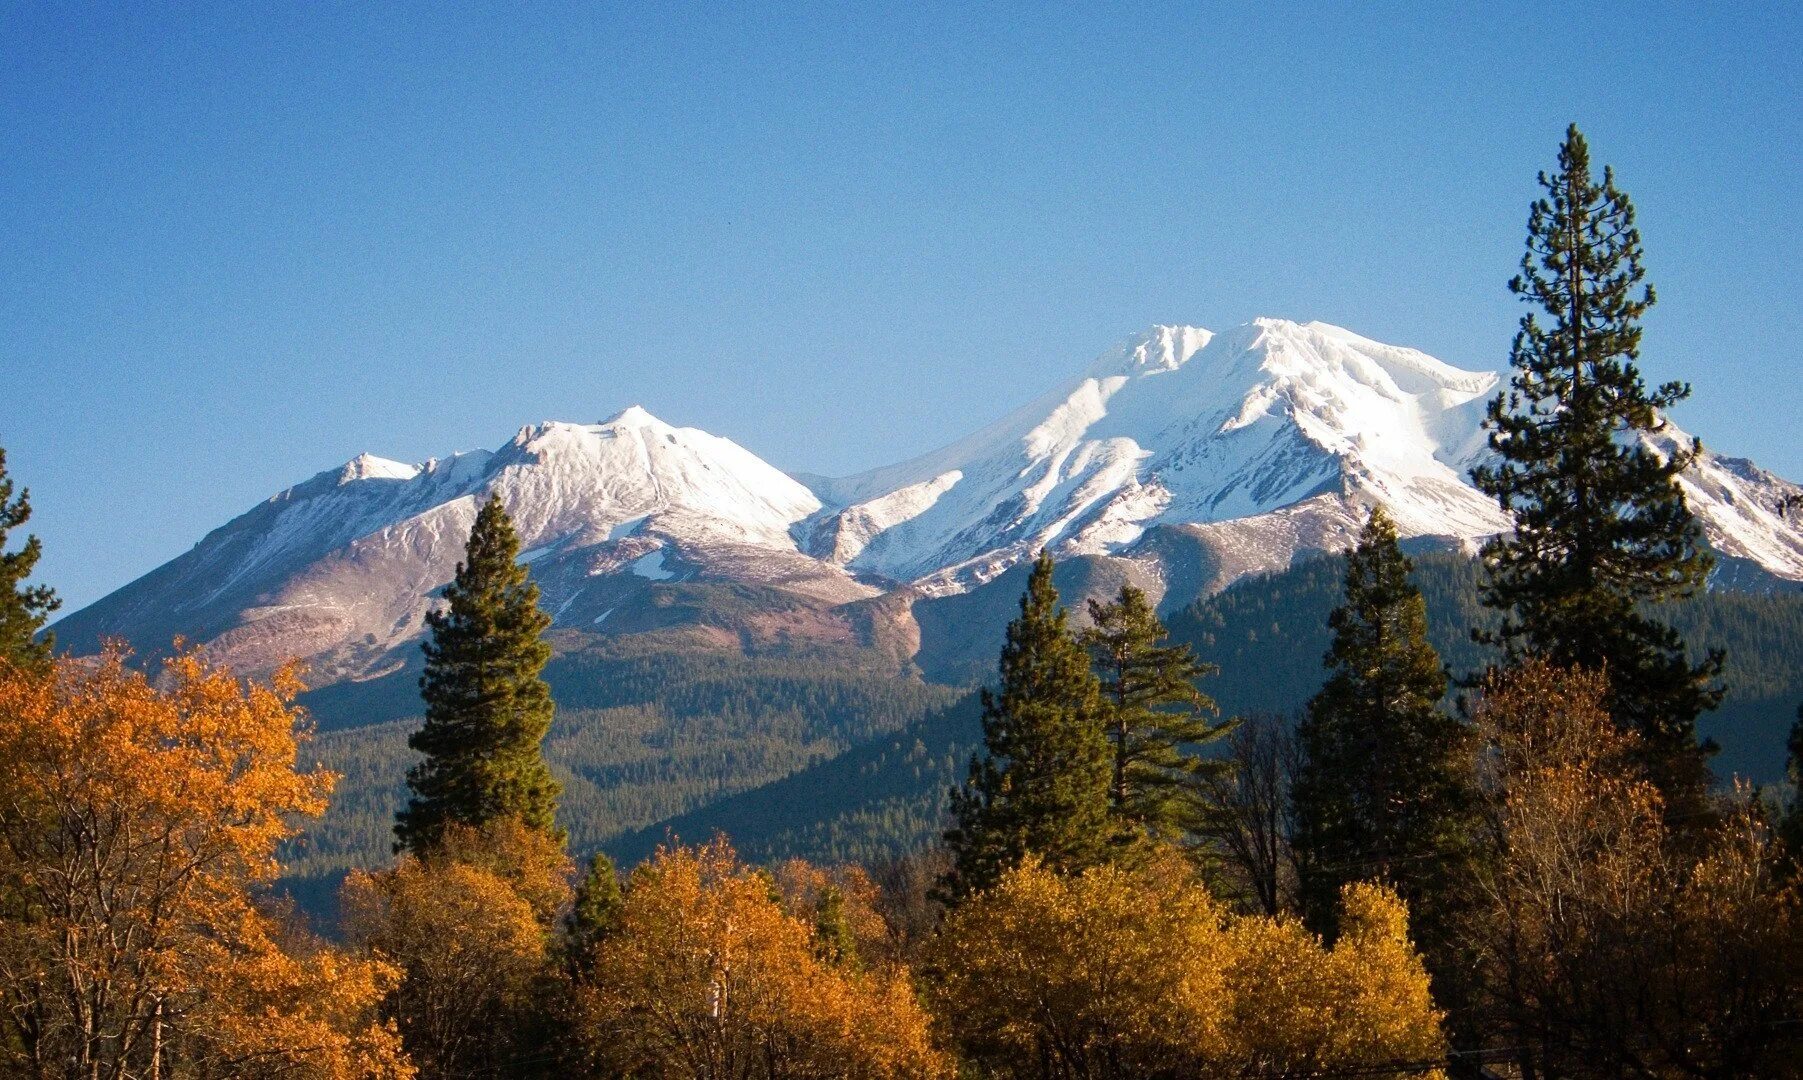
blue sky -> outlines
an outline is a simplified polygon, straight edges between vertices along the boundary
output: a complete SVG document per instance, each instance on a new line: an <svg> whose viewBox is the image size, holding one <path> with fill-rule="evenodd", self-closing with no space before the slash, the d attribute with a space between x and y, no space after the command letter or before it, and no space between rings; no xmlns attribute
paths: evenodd
<svg viewBox="0 0 1803 1080"><path fill-rule="evenodd" d="M0 444L34 496L44 578L75 608L159 564L259 499L364 450L408 461L502 441L537 419L598 420L636 401L668 421L725 434L786 469L845 473L931 449L1066 377L1120 337L1158 321L1226 327L1259 315L1326 320L1469 367L1501 367L1519 308L1503 287L1518 258L1534 178L1573 119L1636 201L1660 303L1648 318L1643 369L1697 386L1678 419L1716 446L1803 479L1803 363L1795 344L1803 183L1803 17L1793 5L1444 4L1091 5L504 5L180 5L0 5Z"/></svg>

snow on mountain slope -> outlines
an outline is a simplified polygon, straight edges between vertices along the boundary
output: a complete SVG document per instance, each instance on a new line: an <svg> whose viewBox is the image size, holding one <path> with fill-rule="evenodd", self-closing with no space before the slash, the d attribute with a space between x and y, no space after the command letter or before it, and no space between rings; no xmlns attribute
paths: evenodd
<svg viewBox="0 0 1803 1080"><path fill-rule="evenodd" d="M505 447L409 465L364 455L281 493L210 534L188 553L57 624L58 639L81 652L116 634L154 651L180 633L247 671L296 655L310 659L317 681L370 677L412 658L425 613L453 573L480 498L498 494L514 517L545 608L559 626L628 634L685 624L716 643L825 641L877 646L905 661L938 616L916 606L984 586L1043 547L1096 568L1084 580L1134 579L1172 605L1350 543L1369 505L1381 501L1416 544L1470 549L1508 524L1491 500L1469 485L1468 468L1487 453L1480 419L1501 380L1323 324L1262 319L1219 334L1192 327L1159 326L1106 353L1079 376L961 441L911 461L849 478L798 481L724 438L665 424L636 406L597 426L549 422L522 430ZM1740 459L1705 454L1682 481L1709 540L1721 557L1716 585L1758 589L1803 581L1803 529L1780 509L1803 489ZM1663 451L1685 436L1672 427L1649 441Z"/></svg>
<svg viewBox="0 0 1803 1080"><path fill-rule="evenodd" d="M1679 478L1688 503L1719 559L1714 584L1742 588L1763 588L1775 581L1803 582L1803 515L1803 487L1758 467L1748 460L1712 454L1705 446L1704 454ZM1664 431L1647 439L1648 444L1664 454L1680 441L1688 445L1690 437L1670 423Z"/></svg>
<svg viewBox="0 0 1803 1080"><path fill-rule="evenodd" d="M324 678L367 674L397 645L418 635L434 593L450 580L480 499L499 494L512 515L549 610L594 618L580 599L591 589L617 603L621 586L596 588L607 575L643 582L716 576L764 581L842 603L873 594L841 571L799 554L789 529L821 507L811 491L734 443L694 429L673 428L636 406L597 426L550 422L524 429L496 453L477 451L413 467L364 455L279 494L208 536L183 556L57 624L59 639L80 651L115 633L154 649L179 633L252 670L289 655L307 656Z"/></svg>
<svg viewBox="0 0 1803 1080"><path fill-rule="evenodd" d="M1484 446L1477 424L1498 377L1454 368L1422 353L1377 343L1335 327L1262 319L1218 336L1194 327L1157 327L1106 354L1082 377L965 440L909 463L817 486L840 507L814 524L810 550L862 572L919 583L930 593L954 592L993 577L1043 546L1068 555L1121 552L1160 524L1200 524L1255 517L1327 492L1389 504L1405 534L1475 539L1505 525L1494 505L1465 482L1464 471Z"/></svg>

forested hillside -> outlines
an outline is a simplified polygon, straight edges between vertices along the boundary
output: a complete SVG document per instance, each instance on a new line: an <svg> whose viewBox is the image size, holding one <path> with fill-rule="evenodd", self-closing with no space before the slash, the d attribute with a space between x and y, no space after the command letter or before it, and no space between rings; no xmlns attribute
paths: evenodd
<svg viewBox="0 0 1803 1080"><path fill-rule="evenodd" d="M1287 572L1244 582L1173 615L1170 631L1220 668L1209 689L1226 711L1293 710L1317 690L1322 678L1320 659L1328 647L1327 614L1339 602L1342 567L1337 559L1306 562ZM1759 594L1719 591L1669 606L1662 612L1698 655L1713 647L1725 650L1728 693L1720 709L1700 720L1699 729L1722 745L1713 765L1721 775L1739 774L1766 783L1782 777L1785 737L1803 691L1803 592ZM1472 560L1446 555L1419 556L1413 576L1429 608L1431 642L1457 678L1486 664L1491 653L1471 640L1470 628L1489 624L1489 615L1477 602L1478 565Z"/></svg>
<svg viewBox="0 0 1803 1080"><path fill-rule="evenodd" d="M744 792L622 836L605 846L624 865L644 858L670 835L692 843L724 830L747 857L768 862L791 856L813 860L879 863L935 839L944 826L946 790L962 779L971 753L980 744L978 695L971 691L952 704L935 709L906 728L862 744L837 757L770 784Z"/></svg>
<svg viewBox="0 0 1803 1080"><path fill-rule="evenodd" d="M966 761L979 740L974 693L948 708L937 709L907 727L774 783L704 805L607 843L608 850L627 863L646 856L667 833L697 841L721 829L754 858L802 857L829 861L882 859L932 839L942 827L945 792L963 779ZM1248 580L1176 614L1170 620L1171 633L1221 670L1202 684L1228 715L1255 711L1292 712L1321 686L1321 659L1328 645L1327 615L1341 599L1342 560L1318 558L1279 574ZM1785 736L1803 693L1803 672L1794 661L1803 651L1803 593L1760 595L1716 591L1671 608L1668 615L1695 649L1725 649L1730 690L1721 708L1700 725L1723 746L1714 763L1719 776L1743 775L1768 784L1783 777ZM1488 653L1468 633L1485 618L1476 600L1477 565L1471 560L1443 554L1419 557L1414 576L1429 606L1431 638L1455 676L1478 669Z"/></svg>
<svg viewBox="0 0 1803 1080"><path fill-rule="evenodd" d="M560 817L576 850L592 850L626 831L641 829L737 793L776 781L885 734L892 733L956 699L962 691L860 669L857 657L751 658L714 653L650 653L617 641L599 638L565 643L547 671L560 710L546 743L546 756L563 787ZM322 732L307 748L311 756L343 776L329 810L287 853L288 883L306 900L329 895L346 868L380 865L391 856L394 813L403 800L405 772L416 758L406 739L421 723L417 714L350 726L351 716L329 711L321 719Z"/></svg>

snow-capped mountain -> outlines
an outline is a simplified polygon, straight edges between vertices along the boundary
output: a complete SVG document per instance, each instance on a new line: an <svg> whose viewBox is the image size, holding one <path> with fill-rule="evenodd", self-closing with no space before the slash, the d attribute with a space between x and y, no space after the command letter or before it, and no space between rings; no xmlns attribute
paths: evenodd
<svg viewBox="0 0 1803 1080"><path fill-rule="evenodd" d="M597 426L550 422L524 428L498 452L474 451L414 466L363 455L279 494L212 533L182 556L56 625L60 640L80 650L114 634L153 647L180 633L230 662L253 670L294 655L309 658L316 681L372 674L392 666L387 654L420 633L425 614L455 570L480 500L498 494L513 517L546 606L562 624L598 625L624 595L651 582L715 576L760 581L837 604L875 594L844 571L799 553L789 529L822 507L809 489L727 439L668 425L636 406Z"/></svg>
<svg viewBox="0 0 1803 1080"><path fill-rule="evenodd" d="M909 463L822 485L823 495L844 507L817 525L814 550L847 567L922 584L929 592L954 592L989 578L1042 546L1076 555L1128 552L1156 525L1207 525L1262 515L1324 495L1389 505L1404 533L1470 539L1494 533L1507 524L1493 502L1470 487L1464 473L1485 445L1478 425L1497 376L1463 371L1416 351L1381 345L1332 326L1260 320L1220 335L1192 327L1159 327L1103 356L1085 375L963 441Z"/></svg>
<svg viewBox="0 0 1803 1080"><path fill-rule="evenodd" d="M1381 344L1333 326L1262 319L1217 335L1195 327L1156 327L1107 353L1076 378L973 435L910 462L843 479L798 481L724 438L665 424L636 406L599 425L551 423L525 428L504 447L409 466L364 455L281 493L205 537L193 550L56 625L61 642L82 650L113 634L153 647L180 633L248 670L297 654L312 660L315 681L374 676L410 658L426 612L453 572L479 499L498 494L514 517L546 606L561 627L619 634L696 619L719 641L829 639L869 645L877 637L905 656L923 645L918 605L978 588L1039 550L1108 561L1174 605L1306 555L1346 547L1371 502L1384 502L1407 538L1468 549L1508 523L1466 475L1486 451L1480 420L1500 375L1460 370L1415 350ZM1778 507L1803 489L1745 461L1706 455L1684 480L1692 506L1722 559L1720 582L1744 587L1803 581L1803 533ZM730 595L732 616L698 612ZM1654 445L1686 436L1668 427Z"/></svg>
<svg viewBox="0 0 1803 1080"><path fill-rule="evenodd" d="M1371 503L1383 502L1404 536L1469 550L1509 524L1493 500L1470 485L1469 470L1489 452L1481 421L1504 376L1458 369L1417 350L1385 345L1328 324L1260 319L1218 335L1192 326L1158 326L1104 354L1086 373L974 435L915 460L844 479L813 482L829 509L812 522L808 550L855 571L913 583L929 595L961 593L1048 546L1055 554L1123 556L1144 565L1154 589L1170 584L1184 603L1248 573L1286 568L1299 552L1340 550L1350 543ZM1777 509L1785 495L1802 489L1745 461L1705 454L1683 480L1690 503L1733 582L1751 585L1766 577L1803 581L1803 532ZM1663 452L1690 437L1670 424L1650 444Z"/></svg>

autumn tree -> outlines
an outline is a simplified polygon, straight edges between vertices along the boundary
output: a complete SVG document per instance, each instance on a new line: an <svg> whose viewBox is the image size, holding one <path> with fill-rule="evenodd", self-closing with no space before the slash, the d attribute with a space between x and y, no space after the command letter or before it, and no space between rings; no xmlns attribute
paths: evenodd
<svg viewBox="0 0 1803 1080"><path fill-rule="evenodd" d="M1189 861L1166 851L1132 866L1105 865L1077 874L1059 874L1031 858L1006 874L994 888L951 911L933 950L933 1008L968 1059L988 1076L1042 1080L1110 1080L1149 1076L1394 1075L1440 1060L1443 1044L1425 973L1407 938L1405 907L1392 893L1374 886L1349 886L1341 938L1331 950L1294 920L1229 916L1199 883Z"/></svg>
<svg viewBox="0 0 1803 1080"><path fill-rule="evenodd" d="M1327 619L1334 637L1325 662L1331 674L1310 702L1298 731L1299 765L1292 792L1301 905L1305 920L1318 932L1333 933L1341 889L1350 882L1375 879L1395 887L1411 905L1433 953L1450 940L1437 919L1452 906L1468 859L1474 798L1473 745L1466 726L1440 706L1449 678L1428 639L1425 601L1410 579L1412 564L1401 551L1394 524L1380 505L1372 509L1355 545L1345 553L1344 601Z"/></svg>
<svg viewBox="0 0 1803 1080"><path fill-rule="evenodd" d="M1803 1057L1803 897L1796 884L1775 881L1772 838L1749 802L1720 814L1701 849L1674 834L1633 732L1618 729L1609 711L1610 691L1602 674L1529 661L1514 670L1491 674L1473 711L1488 748L1484 758L1488 856L1476 876L1482 902L1469 914L1465 933L1476 951L1487 1027L1524 1075L1584 1077L1792 1076Z"/></svg>
<svg viewBox="0 0 1803 1080"><path fill-rule="evenodd" d="M383 1001L383 1012L397 1025L409 1054L427 1078L480 1074L518 1075L549 1056L549 1049L534 1041L540 1004L556 996L551 984L557 974L550 930L569 901L568 862L559 840L508 817L479 828L449 823L425 856L405 856L391 870L352 872L341 892L345 937L354 945L399 967L405 978Z"/></svg>
<svg viewBox="0 0 1803 1080"><path fill-rule="evenodd" d="M9 899L0 927L0 1060L7 1075L34 1077L404 1077L412 1075L393 1031L376 1019L376 1004L397 977L389 964L350 957L297 931L258 901L277 871L275 851L302 819L322 812L333 778L321 770L297 770L297 737L306 724L291 702L300 685L290 670L277 673L267 685L245 685L188 652L172 657L155 685L114 651L93 662L67 661L21 668L0 660L0 893Z"/></svg>
<svg viewBox="0 0 1803 1080"><path fill-rule="evenodd" d="M801 859L788 859L778 866L773 874L783 909L813 927L817 955L829 963L859 968L873 965L895 969L906 967L905 951L892 928L879 910L880 893L877 885L861 866L851 864L825 868Z"/></svg>
<svg viewBox="0 0 1803 1080"><path fill-rule="evenodd" d="M14 484L6 469L5 451L0 447L0 659L22 666L39 665L48 661L53 651L53 642L47 634L41 641L35 637L50 615L61 605L49 586L24 584L41 556L41 543L36 536L28 536L17 551L7 552L9 532L26 524L31 515L29 490L21 490L14 496Z"/></svg>
<svg viewBox="0 0 1803 1080"><path fill-rule="evenodd" d="M1208 778L1224 773L1225 763L1200 753L1201 746L1220 737L1233 725L1215 721L1219 709L1196 684L1216 669L1197 660L1187 645L1169 643L1166 629L1142 590L1126 584L1112 603L1088 602L1092 624L1078 638L1089 651L1100 682L1103 724L1110 745L1109 804L1113 815L1126 832L1176 840L1198 829L1205 809L1201 791Z"/></svg>
<svg viewBox="0 0 1803 1080"><path fill-rule="evenodd" d="M1605 167L1600 183L1593 178L1587 143L1573 124L1559 150L1557 170L1539 178L1546 195L1531 205L1527 251L1509 289L1535 309L1524 316L1512 347L1510 388L1490 402L1486 423L1496 460L1472 470L1473 482L1512 516L1515 528L1484 545L1481 601L1504 615L1499 629L1478 636L1503 647L1511 661L1534 653L1560 666L1606 670L1610 675L1609 710L1619 724L1636 732L1653 779L1669 797L1681 794L1688 814L1708 787L1706 761L1695 734L1696 717L1721 700L1719 653L1693 664L1679 635L1648 606L1691 595L1703 586L1713 564L1678 482L1701 448L1669 437L1655 445L1667 423L1660 414L1690 395L1685 383L1647 389L1638 370L1642 317L1655 301L1641 264L1642 249L1632 204Z"/></svg>
<svg viewBox="0 0 1803 1080"><path fill-rule="evenodd" d="M773 877L757 874L740 862L722 839L696 849L665 849L631 875L617 932L600 942L595 968L598 977L587 991L584 1032L593 1041L597 1066L635 1077L698 1080L877 1080L950 1076L949 1062L934 1049L911 980L900 970L856 971L822 960L812 925L787 911L772 893Z"/></svg>
<svg viewBox="0 0 1803 1080"><path fill-rule="evenodd" d="M1009 624L1000 661L1000 688L982 690L983 751L972 759L966 784L950 793L954 826L945 836L955 864L943 883L943 896L954 901L986 887L1029 852L1061 869L1079 869L1107 858L1113 845L1108 799L1109 751L1100 722L1099 688L1084 651L1072 635L1053 581L1053 560L1043 551L1034 565L1017 619Z"/></svg>
<svg viewBox="0 0 1803 1080"><path fill-rule="evenodd" d="M1417 1076L1436 1073L1445 1053L1441 1011L1435 1007L1423 961L1411 941L1408 906L1391 889L1372 883L1350 883L1342 891L1338 936L1330 949L1293 919L1243 918L1231 923L1234 963L1228 974L1227 1065L1219 1074L1235 1076Z"/></svg>
<svg viewBox="0 0 1803 1080"><path fill-rule="evenodd" d="M445 593L447 608L429 613L425 673L419 681L427 712L423 727L409 738L409 746L425 756L407 775L411 796L396 822L397 848L419 856L429 850L449 823L479 828L497 819L511 818L562 839L554 820L559 786L543 760L542 747L556 708L541 672L552 651L541 637L552 621L537 607L538 589L519 560L519 536L498 497L490 497L477 513L465 555Z"/></svg>
<svg viewBox="0 0 1803 1080"><path fill-rule="evenodd" d="M1000 1077L1040 1078L1175 1075L1225 1053L1222 1010L1230 945L1221 930L1221 915L1206 891L1189 883L1187 869L1163 860L1150 867L1101 866L1078 875L1062 875L1031 857L983 894L951 910L929 954L934 1011L966 1059Z"/></svg>

